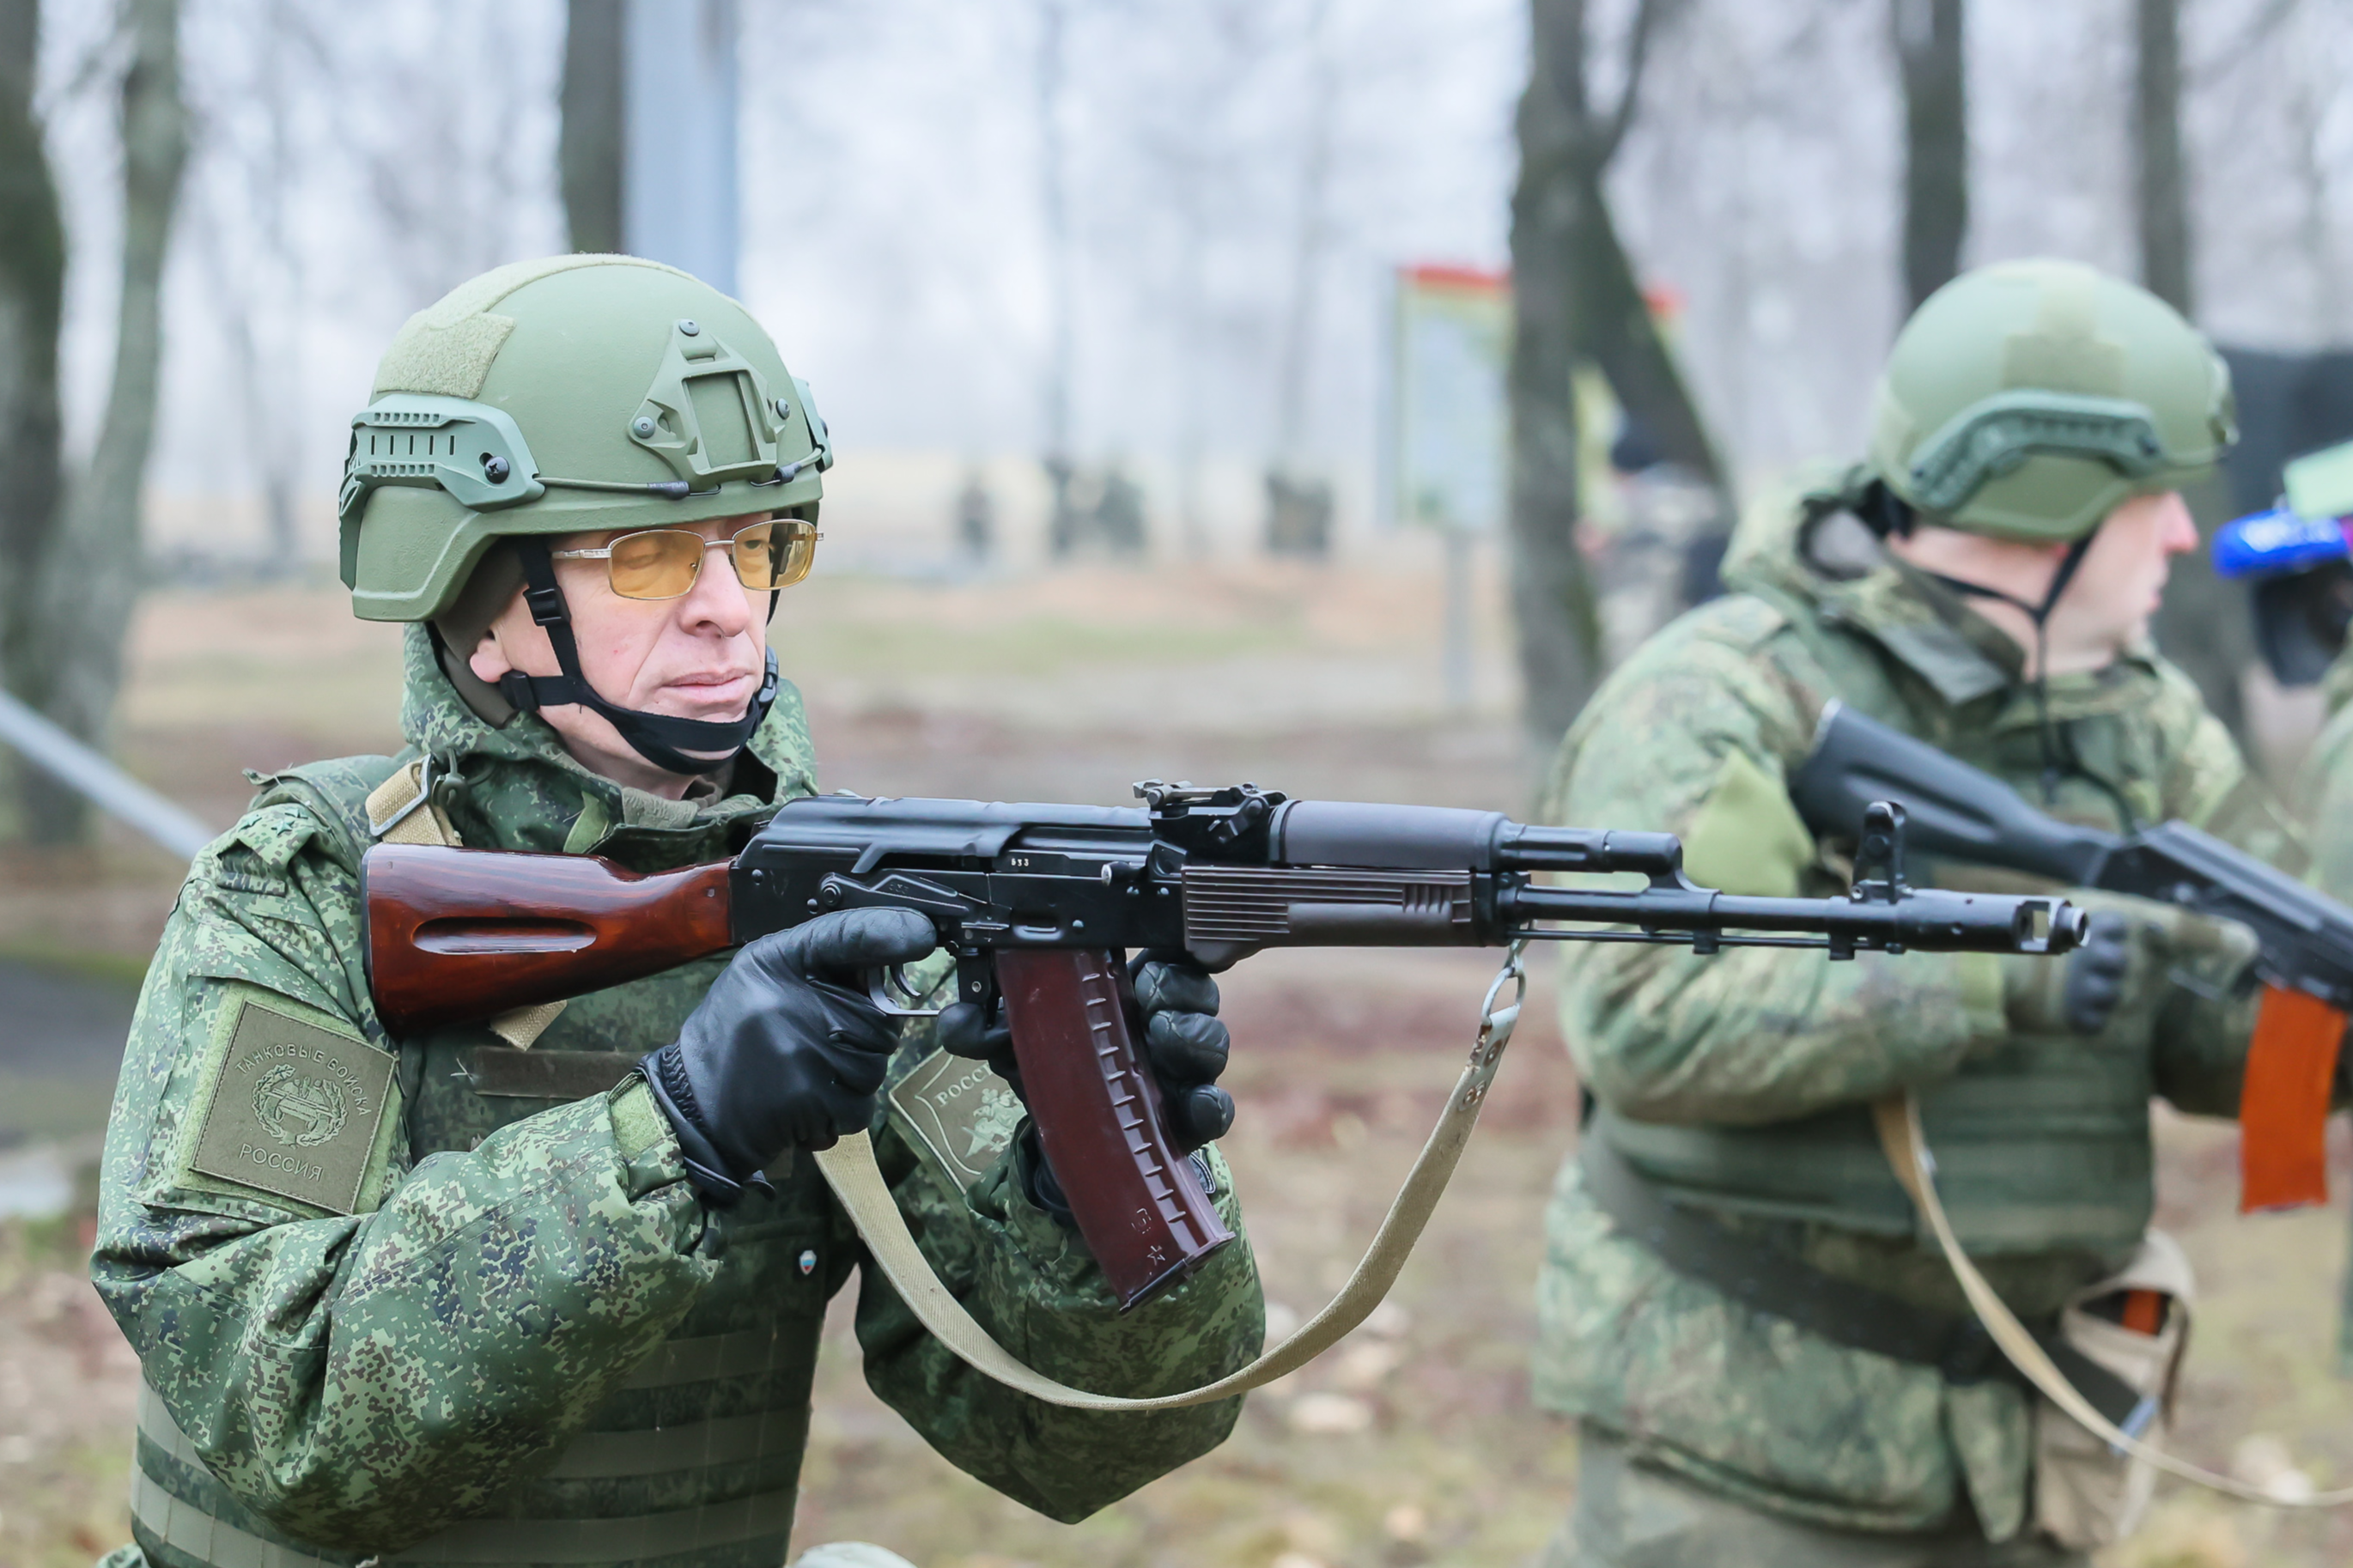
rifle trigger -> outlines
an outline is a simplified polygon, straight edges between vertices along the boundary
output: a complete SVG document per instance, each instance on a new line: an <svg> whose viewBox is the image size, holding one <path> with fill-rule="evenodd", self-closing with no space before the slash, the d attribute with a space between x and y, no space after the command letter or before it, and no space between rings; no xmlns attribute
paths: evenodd
<svg viewBox="0 0 2353 1568"><path fill-rule="evenodd" d="M894 964L867 973L867 987L870 999L888 1017L935 1017L942 1009L936 1007L926 1008L921 1005L924 996L907 980L904 964Z"/></svg>

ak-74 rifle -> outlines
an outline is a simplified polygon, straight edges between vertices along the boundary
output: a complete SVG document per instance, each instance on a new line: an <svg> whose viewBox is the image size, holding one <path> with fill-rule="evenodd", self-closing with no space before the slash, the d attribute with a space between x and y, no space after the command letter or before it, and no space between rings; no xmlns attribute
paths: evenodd
<svg viewBox="0 0 2353 1568"><path fill-rule="evenodd" d="M2260 944L2253 973L2265 987L2242 1089L2242 1208L2258 1210L2326 1200L2324 1133L2348 1013L2353 1010L2353 910L2241 849L2184 822L2169 821L2121 834L2060 821L2035 808L2004 782L1848 707L1832 702L1822 714L1810 756L1790 775L1789 796L1816 837L1833 838L1857 833L1866 814L1901 806L1910 848L1927 857L2020 871L2066 887L2131 895L2249 926Z"/></svg>
<svg viewBox="0 0 2353 1568"><path fill-rule="evenodd" d="M1215 969L1271 946L1500 946L1543 939L1684 943L1702 954L1736 944L1816 947L1841 960L1864 951L2067 952L2081 941L2083 912L2059 900L1914 889L1902 883L1898 813L1874 812L1877 853L1849 898L1746 898L1698 887L1681 872L1682 845L1670 834L1523 826L1491 811L1293 800L1252 787L1140 784L1141 808L822 796L786 802L733 860L637 876L596 858L378 843L364 859L370 980L379 1017L396 1036L597 990L717 952L837 908L891 906L923 913L955 958L956 999L1005 1005L1030 1114L1084 1239L1124 1304L1187 1275L1229 1237L1191 1167L1165 1135L1153 1079L1135 1057L1121 952L1182 951ZM1634 874L1640 888L1545 886L1546 873ZM893 1012L915 1012L902 982L877 973L869 990Z"/></svg>

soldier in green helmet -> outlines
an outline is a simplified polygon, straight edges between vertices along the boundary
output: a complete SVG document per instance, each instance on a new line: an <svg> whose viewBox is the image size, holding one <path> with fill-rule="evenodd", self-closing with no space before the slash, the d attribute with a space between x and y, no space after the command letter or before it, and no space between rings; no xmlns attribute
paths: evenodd
<svg viewBox="0 0 2353 1568"><path fill-rule="evenodd" d="M1562 969L1564 1030L1591 1098L1578 1152L1558 1176L1538 1298L1537 1399L1582 1423L1577 1503L1546 1559L1551 1565L2073 1564L2131 1527L2151 1479L2039 1403L1990 1344L1874 1142L1869 1103L1914 1090L1960 1240L2006 1300L2078 1376L2121 1394L2143 1431L2162 1431L2189 1302L2188 1267L2151 1220L2150 1097L2195 1113L2232 1115L2254 1006L2235 984L2253 954L2244 931L2080 892L2097 908L2091 942L2063 963L1963 954L1826 965L1750 947L1696 963L1658 948L1571 944ZM1899 335L1877 390L1868 460L1775 515L1753 517L1726 567L1730 594L1672 624L1613 674L1564 741L1549 782L1549 819L1674 831L1699 883L1752 894L1828 894L1846 888L1854 843L1815 839L1787 794L1827 704L1843 702L2008 780L2058 816L2114 829L2179 816L2274 860L2297 851L2224 731L2147 638L2171 556L2197 543L2177 487L2211 467L2235 437L2226 369L2195 329L2146 291L2075 264L2028 260L1974 270L1926 300ZM1991 888L1994 874L1938 863L1915 879Z"/></svg>
<svg viewBox="0 0 2353 1568"><path fill-rule="evenodd" d="M108 1565L778 1564L786 1557L819 1331L828 1300L862 1267L863 1246L804 1151L870 1130L886 1181L934 1266L980 1322L1050 1377L1114 1394L1168 1393L1217 1378L1257 1352L1264 1310L1247 1245L1229 1246L1187 1282L1124 1314L1075 1231L1008 1085L979 1063L939 1054L938 1035L987 1036L971 1018L898 1033L852 982L858 970L924 958L931 929L904 911L840 910L719 959L480 1026L394 1037L369 1002L358 865L373 839L602 856L643 871L729 856L780 802L817 788L802 708L765 640L781 593L808 572L829 439L809 396L744 310L681 272L619 256L576 256L507 267L466 283L402 329L354 425L342 499L343 571L362 617L407 623L403 752L311 764L265 780L247 816L196 858L149 973L109 1128L93 1279L144 1367L132 1500L135 1538ZM1049 1408L956 1362L871 1268L863 1269L855 1320L869 1384L951 1462L1036 1510L1073 1521L1222 1440L1240 1401L1144 1415ZM1230 1120L1214 987L1197 970L1142 966L1150 1061L1231 1226L1240 1217L1212 1141ZM811 1561L897 1563L878 1548L839 1545Z"/></svg>

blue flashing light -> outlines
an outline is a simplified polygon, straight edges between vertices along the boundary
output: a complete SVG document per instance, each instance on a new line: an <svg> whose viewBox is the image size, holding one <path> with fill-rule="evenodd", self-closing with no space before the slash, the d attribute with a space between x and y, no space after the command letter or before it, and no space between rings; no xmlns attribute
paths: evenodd
<svg viewBox="0 0 2353 1568"><path fill-rule="evenodd" d="M2227 578L2264 577L2299 573L2352 554L2342 521L2335 517L2309 518L2299 516L2284 505L2232 521L2218 531L2211 545L2213 564L2219 575Z"/></svg>

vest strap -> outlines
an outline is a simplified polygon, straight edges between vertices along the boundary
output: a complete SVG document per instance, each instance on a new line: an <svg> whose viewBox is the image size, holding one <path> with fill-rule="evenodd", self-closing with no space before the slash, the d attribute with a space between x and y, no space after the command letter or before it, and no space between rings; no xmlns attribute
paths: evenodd
<svg viewBox="0 0 2353 1568"><path fill-rule="evenodd" d="M664 1342L623 1380L620 1387L632 1390L663 1387L760 1373L772 1370L779 1334L772 1326L722 1334L676 1339Z"/></svg>
<svg viewBox="0 0 2353 1568"><path fill-rule="evenodd" d="M2353 1504L2353 1487L2284 1500L2263 1489L2190 1465L2124 1431L2090 1401L2009 1309L1961 1248L1935 1185L1935 1162L1923 1136L1916 1099L1907 1090L1873 1103L1874 1124L1888 1163L1927 1220L1970 1303L1992 1338L2022 1376L2052 1405L2119 1454L2126 1454L2169 1475L2238 1500L2284 1509L2333 1509Z"/></svg>
<svg viewBox="0 0 2353 1568"><path fill-rule="evenodd" d="M503 1047L476 1047L466 1058L469 1084L476 1094L488 1097L576 1100L612 1090L638 1068L639 1057L624 1053L548 1050L522 1051Z"/></svg>
<svg viewBox="0 0 2353 1568"><path fill-rule="evenodd" d="M383 1568L406 1564L596 1564L716 1549L790 1531L797 1489L789 1487L741 1499L639 1515L555 1520L491 1519L464 1521L375 1561ZM776 1411L637 1431L584 1434L573 1441L550 1474L560 1479L593 1479L655 1474L755 1458L763 1454L770 1426L794 1426L796 1412ZM246 1531L175 1495L135 1463L131 1477L131 1510L135 1521L159 1542L219 1568L351 1568L352 1556L330 1557ZM151 1385L142 1382L138 1405L139 1428L149 1444L181 1464L204 1471L204 1461ZM719 1347L705 1364L717 1364L721 1356L748 1362L744 1334L678 1342ZM760 1330L760 1365L765 1365L771 1334Z"/></svg>
<svg viewBox="0 0 2353 1568"><path fill-rule="evenodd" d="M681 1423L663 1427L615 1431L591 1431L576 1435L546 1475L554 1479L576 1479L634 1477L690 1470L707 1466L751 1461L771 1451L770 1439L797 1426L798 1413L780 1410Z"/></svg>
<svg viewBox="0 0 2353 1568"><path fill-rule="evenodd" d="M1589 1136L1581 1142L1579 1158L1587 1190L1620 1232L1648 1248L1676 1272L1710 1286L1752 1310L1777 1317L1847 1348L1937 1369L1948 1383L1968 1384L2014 1374L1988 1331L1974 1316L1924 1308L1816 1268L1803 1260L1716 1222L1697 1209L1673 1204L1601 1138ZM2122 1423L2132 1415L2141 1396L2122 1380L2063 1342L2054 1321L2026 1331L2108 1420Z"/></svg>

